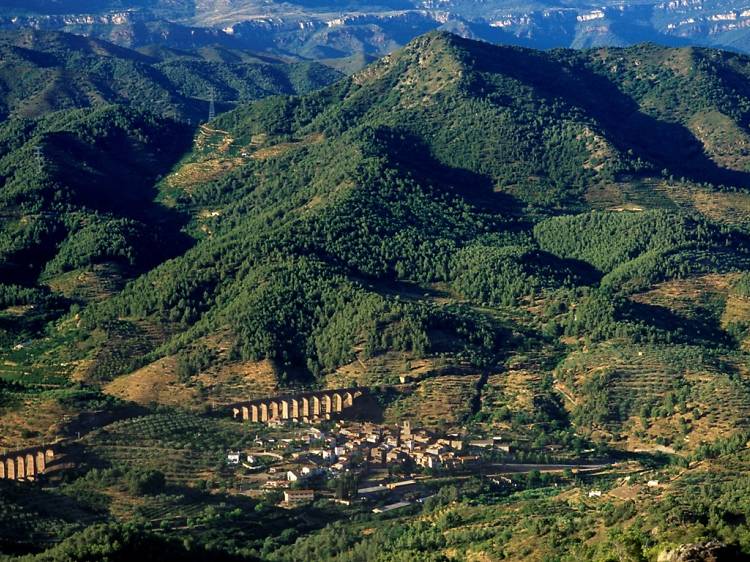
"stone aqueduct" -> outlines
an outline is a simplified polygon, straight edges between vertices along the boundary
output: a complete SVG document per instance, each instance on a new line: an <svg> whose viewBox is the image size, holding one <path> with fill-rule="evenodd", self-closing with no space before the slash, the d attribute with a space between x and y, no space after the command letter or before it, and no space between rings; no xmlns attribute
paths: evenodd
<svg viewBox="0 0 750 562"><path fill-rule="evenodd" d="M55 449L52 445L51 446L37 447L0 453L0 479L15 480L35 480L39 476L44 474L48 466L53 460L55 456Z"/></svg>
<svg viewBox="0 0 750 562"><path fill-rule="evenodd" d="M367 393L367 389L362 387L314 391L258 399L233 406L233 417L244 421L263 422L291 420L308 421L319 419L329 419L338 414L343 414L348 409L353 407L357 399Z"/></svg>

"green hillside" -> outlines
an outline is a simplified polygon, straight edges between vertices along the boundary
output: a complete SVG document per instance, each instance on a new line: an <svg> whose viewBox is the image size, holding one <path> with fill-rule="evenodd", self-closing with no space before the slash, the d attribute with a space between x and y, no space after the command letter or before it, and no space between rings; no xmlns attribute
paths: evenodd
<svg viewBox="0 0 750 562"><path fill-rule="evenodd" d="M196 244L183 255L151 271L114 296L82 312L83 326L90 330L121 319L158 325L161 332L179 334L159 341L144 363L186 348L198 339L229 330L232 358L247 361L269 359L278 364L283 380L309 383L332 374L358 357L396 351L414 359L436 357L482 370L496 369L525 346L558 346L552 334L687 343L737 345L723 327L693 333L668 306L657 315L631 295L672 279L744 270L750 259L743 218L705 201L745 197L745 120L742 81L749 62L744 57L705 51L637 47L621 50L543 53L476 43L440 33L420 38L404 50L319 93L297 98L276 97L232 111L199 131L192 151L183 157L153 154L159 162L143 180L143 188L118 189L115 207L85 176L69 200L52 190L51 201L117 215L115 222L74 231L81 242L60 233L34 242L50 256L18 280L26 284L93 264L111 253L134 266L143 243L152 257L181 251L171 243L151 245L131 220L156 221L165 229L164 216L180 217ZM7 158L31 151L34 138L47 132L43 128L24 131ZM14 181L7 179L7 204L23 206L22 198L34 193L25 182L14 199ZM146 219L123 211L156 197L160 202ZM737 149L731 164L712 146L714 137ZM713 128L698 120L709 113L723 116ZM114 168L97 171L95 177L123 177ZM57 153L50 147L50 172L68 174L54 165ZM111 239L114 249L104 251L96 239ZM28 251L9 242L6 254ZM435 287L450 298L429 297ZM153 192L148 181L164 174ZM111 166L105 157L96 157L97 166ZM534 306L530 319L519 312Z"/></svg>
<svg viewBox="0 0 750 562"><path fill-rule="evenodd" d="M59 112L35 120L15 119L0 124L0 173L2 188L0 192L0 269L2 273L4 306L39 305L31 315L36 321L29 324L21 316L16 323L5 317L2 338L5 346L27 334L29 327L38 324L39 316L68 306L64 300L72 295L64 290L50 291L49 284L58 276L83 268L108 264L111 268L107 281L99 287L102 298L122 287L122 280L149 269L164 259L178 253L190 244L179 231L181 218L153 203L155 192L153 185L157 177L165 172L187 147L190 131L186 126L133 109L114 106L104 106L100 109Z"/></svg>
<svg viewBox="0 0 750 562"><path fill-rule="evenodd" d="M205 119L208 114L208 101L213 90L219 111L228 109L241 101L250 101L271 95L305 93L329 84L340 76L336 71L317 63L298 62L286 64L281 61L247 54L239 55L228 50L205 48L195 52L184 52L162 49L142 49L143 53L119 47L107 42L65 33L29 31L0 32L0 92L0 116L36 117L50 111L97 106L109 103L121 103L178 118L197 120Z"/></svg>
<svg viewBox="0 0 750 562"><path fill-rule="evenodd" d="M166 351L231 324L237 353L245 359L271 358L316 376L349 361L355 348L392 324L395 339L370 351L397 349L422 355L440 348L431 334L437 324L457 334L464 314L424 299L398 301L380 285L389 283L444 284L457 299L476 304L516 306L531 298L580 294L576 287L586 287L591 299L600 290L640 289L671 278L711 272L723 273L747 267L748 240L741 226L712 221L684 199L688 193L714 193L730 179L735 190L745 187L744 166L722 167L689 128L688 98L696 113L731 101L734 109L744 104L740 91L727 88L721 95L700 83L713 81L730 66L742 70L747 60L733 56L726 65L704 72L698 63L711 54L687 51L695 61L694 78L673 72L675 102L670 107L650 108L653 92L636 90L627 74L617 82L601 59L607 55L621 61L652 58L655 65L682 53L648 47L612 52L542 54L463 41L447 35L429 35L388 59L318 94L301 98L273 100L238 109L214 122L214 154L204 134L199 147L161 185L172 204L193 211L203 239L183 258L155 270L114 299L86 312L92 323L114 315L183 320L190 329ZM637 202L658 211L588 215L590 192L606 188L613 199L647 183L659 185L667 204ZM496 366L512 348L489 340L491 351L453 340L457 354L470 353L478 367ZM639 333L661 333L670 329L640 321L637 310L630 321ZM629 133L636 128L670 136L669 145ZM725 111L738 130L721 133L744 135L741 110ZM471 321L494 324L493 316L473 311ZM226 166L212 176L205 170L219 160ZM158 278L160 290L143 294ZM189 173L211 181L190 182ZM348 321L363 330L353 334Z"/></svg>

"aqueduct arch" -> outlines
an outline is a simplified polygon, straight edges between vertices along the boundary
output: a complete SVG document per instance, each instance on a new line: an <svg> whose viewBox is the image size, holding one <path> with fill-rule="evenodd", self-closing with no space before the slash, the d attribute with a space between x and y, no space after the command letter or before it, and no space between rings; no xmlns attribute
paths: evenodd
<svg viewBox="0 0 750 562"><path fill-rule="evenodd" d="M232 409L234 418L245 421L260 422L294 420L307 421L317 419L328 419L335 415L343 414L349 409L355 406L356 399L367 393L367 389L362 387L313 391L265 398L235 405Z"/></svg>
<svg viewBox="0 0 750 562"><path fill-rule="evenodd" d="M39 476L44 474L47 470L48 466L55 456L55 451L53 446L43 446L14 451L7 451L0 454L0 479L13 480L34 480Z"/></svg>

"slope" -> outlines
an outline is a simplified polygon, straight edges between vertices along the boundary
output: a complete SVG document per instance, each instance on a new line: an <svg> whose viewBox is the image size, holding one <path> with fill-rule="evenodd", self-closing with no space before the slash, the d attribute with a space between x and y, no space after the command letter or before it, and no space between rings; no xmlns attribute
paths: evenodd
<svg viewBox="0 0 750 562"><path fill-rule="evenodd" d="M0 357L0 437L11 446L51 439L65 431L53 421L82 412L139 413L84 436L88 474L60 487L70 513L86 513L94 506L105 521L144 516L153 529L241 556L274 559L424 558L649 559L688 541L715 538L743 547L747 533L743 504L750 411L750 240L745 212L726 203L747 201L747 57L713 51L645 46L577 52L502 48L436 33L319 92L300 97L273 97L237 108L191 133L172 121L121 108L71 112L6 123L7 185L18 207L9 224L21 232L29 219L17 209L57 209L90 222L124 220L193 237L183 248L162 238L130 241L137 277L99 299L76 299L61 292L71 278L132 255L108 250L109 230L77 243L70 231L47 259L34 254L13 271L20 284L3 286L5 342ZM387 423L406 420L467 437L500 435L512 450L490 456L488 479L447 473L423 479L444 490L399 512L374 516L367 507L317 504L283 514L243 496L225 494L238 480L227 476L226 450L243 450L256 439L297 433L295 425L277 430L227 420L231 402L301 388L353 384L370 386L375 412ZM48 517L31 526L28 504L14 498L7 509L8 540L23 544L48 535ZM141 469L162 471L166 493L137 498L132 490ZM556 458L602 462L590 471L545 467ZM39 141L50 160L39 171L24 165ZM84 533L61 545L54 553L101 540ZM167 157L159 158L155 148L180 137L186 142ZM35 314L58 305L54 322ZM90 157L62 160L67 148ZM173 258L149 262L160 249ZM74 533L78 514L62 531ZM508 467L507 460L539 464Z"/></svg>
<svg viewBox="0 0 750 562"><path fill-rule="evenodd" d="M339 77L338 73L325 66L313 63L285 63L255 58L247 62L238 54L233 61L205 59L200 53L151 53L166 56L168 60L152 57L102 41L64 33L37 31L20 31L0 33L0 51L2 58L0 69L0 82L3 93L0 103L0 115L33 117L55 110L96 106L107 103L123 103L180 118L201 119L208 113L208 101L213 91L220 110L231 108L237 101L248 101L276 94L305 93L329 84ZM203 50L208 58L215 54L209 50Z"/></svg>
<svg viewBox="0 0 750 562"><path fill-rule="evenodd" d="M743 80L745 57L647 46L615 51L539 53L478 43L443 34L430 34L351 78L309 97L264 101L226 114L197 136L194 151L160 184L165 203L192 212L194 233L201 241L183 257L148 273L114 299L86 311L84 318L91 326L125 317L161 322L179 334L148 358L175 353L214 331L229 329L234 339L232 358L244 360L270 359L278 364L282 383L321 380L356 359L366 364L385 352L401 353L402 361L437 358L469 373L501 371L505 362L533 345L560 350L554 330L606 339L613 336L734 348L725 332L697 332L678 328L679 318L607 297L607 292L634 291L664 279L747 268L749 243L744 232L697 214L689 193L715 194L720 183L729 182L742 193L747 180L739 160L729 168L689 128L696 114L709 108L727 115L728 134L745 135L744 97L728 80ZM602 229L587 219L591 192L602 189L621 198L638 189L653 212L629 215L604 213ZM554 315L555 307L603 313L601 298L616 303L611 316ZM654 103L666 99L664 81L648 78L669 60L670 105ZM604 263L594 257L614 246L623 248L618 263ZM560 245L570 237L575 243L602 244L604 248L573 252ZM439 300L422 294L437 283L447 287L451 298ZM569 213L570 231L561 231L552 215ZM644 190L664 185L662 196L646 200ZM374 367L361 381L384 382ZM532 303L531 319L521 312ZM630 242L627 232L641 233Z"/></svg>
<svg viewBox="0 0 750 562"><path fill-rule="evenodd" d="M195 364L182 384L193 385L202 371L245 372L254 361L270 360L279 385L334 384L352 375L365 385L397 382L407 363L426 365L416 383L424 395L439 393L441 382L465 392L471 405L456 417L508 423L485 408L484 391L505 387L502 377L507 368L529 389L505 389L499 396L530 392L548 406L557 400L550 379L555 363L595 343L602 351L593 364L558 382L579 403L597 399L601 381L586 382L601 367L619 362L615 350L650 343L667 362L673 348L720 350L704 357L701 377L741 364L745 357L733 330L701 312L693 319L665 304L645 302L637 295L657 283L744 270L750 265L750 246L742 213L724 216L697 204L706 198L747 197L746 155L739 149L730 160L723 146L737 146L747 133L747 58L713 51L646 46L585 52L559 51L548 53L485 44L438 33L426 35L395 54L318 93L296 98L274 97L225 114L198 132L192 148L158 184L158 201L185 218L196 245L135 280L120 293L82 310L77 337L86 341L75 360L86 366L81 378L97 385L169 355L160 365ZM602 430L606 439L642 405L632 404L583 417L569 404L578 428ZM649 406L684 387L703 393L697 377L686 376L655 388ZM548 423L565 413L551 405L537 422ZM745 388L727 383L743 409ZM390 405L394 413L410 409L408 401ZM745 410L731 409L726 419L741 419ZM418 415L434 420L428 404ZM647 212L621 213L627 206Z"/></svg>

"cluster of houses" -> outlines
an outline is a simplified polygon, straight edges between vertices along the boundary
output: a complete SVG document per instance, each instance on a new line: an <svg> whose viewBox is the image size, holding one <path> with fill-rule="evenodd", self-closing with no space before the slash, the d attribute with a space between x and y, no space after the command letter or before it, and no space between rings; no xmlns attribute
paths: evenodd
<svg viewBox="0 0 750 562"><path fill-rule="evenodd" d="M466 447L464 442L457 433L438 438L425 430L413 431L410 422L406 421L398 430L380 426L353 428L344 428L339 432L348 438L348 443L362 451L371 465L384 467L412 462L419 467L434 469L443 467L450 468L474 465L480 461L480 456L465 453Z"/></svg>
<svg viewBox="0 0 750 562"><path fill-rule="evenodd" d="M471 441L457 434L438 436L424 429L415 430L408 421L397 427L366 422L362 423L341 421L328 431L313 427L305 428L302 432L290 437L257 439L255 444L264 451L258 453L233 451L228 454L227 461L230 465L242 465L250 472L265 472L261 489L285 491L284 502L291 505L311 501L314 497L312 490L326 480L348 472L364 476L373 470L399 468L398 472L407 474L419 469L460 469L474 467L482 460L477 451L491 449L508 453L511 448L498 437ZM365 487L359 495L364 498L372 491ZM284 455L268 451L284 449Z"/></svg>

